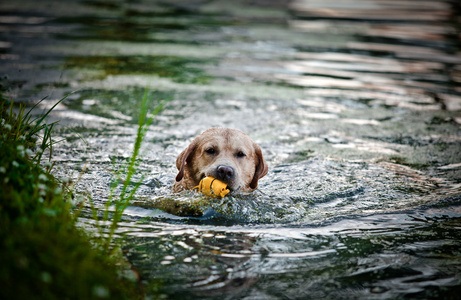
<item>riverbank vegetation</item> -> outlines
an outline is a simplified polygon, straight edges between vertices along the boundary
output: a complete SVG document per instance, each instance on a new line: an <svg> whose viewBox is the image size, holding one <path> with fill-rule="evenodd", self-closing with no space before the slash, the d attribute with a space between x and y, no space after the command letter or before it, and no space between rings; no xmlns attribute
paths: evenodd
<svg viewBox="0 0 461 300"><path fill-rule="evenodd" d="M2 285L0 292L0 299L139 299L142 293L133 272L127 276L121 275L130 271L120 255L108 255L106 241L89 237L86 232L76 227L78 211L74 206L69 182L59 182L51 173L53 165L49 161L54 143L52 136L53 128L57 123L47 124L45 118L48 113L36 119L21 105L17 106L0 95L0 218L0 281ZM121 207L126 207L127 200L122 198ZM110 231L112 236L114 224Z"/></svg>

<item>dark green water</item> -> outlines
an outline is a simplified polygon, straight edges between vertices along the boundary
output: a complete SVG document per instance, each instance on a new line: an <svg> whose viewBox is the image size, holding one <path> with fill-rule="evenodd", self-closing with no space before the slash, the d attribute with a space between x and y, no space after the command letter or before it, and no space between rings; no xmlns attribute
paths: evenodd
<svg viewBox="0 0 461 300"><path fill-rule="evenodd" d="M194 1L40 1L18 1L0 4L0 64L12 97L22 102L48 97L43 107L49 107L68 92L74 92L54 112L51 118L62 121L59 134L67 140L55 146L56 176L78 179L76 190L102 207L108 199L111 170L131 155L141 98L147 86L153 109L161 100L169 101L147 133L136 178L145 177L136 197L136 205L128 208L118 234L124 234L126 258L139 275L147 295L163 294L172 299L456 299L461 291L461 150L461 95L460 8L456 1ZM209 127L233 127L248 133L262 148L270 169L254 196L231 196L200 207L203 217L176 216L151 207L165 197L186 203L201 197L192 193L173 195L170 189L176 174L175 159L194 137ZM92 228L92 220L81 218L82 225ZM160 281L165 289L156 291ZM87 144L76 136L77 131Z"/></svg>

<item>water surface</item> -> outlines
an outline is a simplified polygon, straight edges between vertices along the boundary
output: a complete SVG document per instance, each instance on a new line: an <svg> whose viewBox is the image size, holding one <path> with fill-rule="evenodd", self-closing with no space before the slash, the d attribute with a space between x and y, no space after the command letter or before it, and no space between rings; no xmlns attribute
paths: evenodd
<svg viewBox="0 0 461 300"><path fill-rule="evenodd" d="M0 27L0 59L13 98L26 102L48 96L41 107L49 107L64 95L73 92L51 115L52 120L61 120L59 135L67 139L53 148L57 177L74 179L80 198L90 197L101 210L108 200L113 174L132 153L140 102L147 87L152 109L162 101L168 102L147 133L135 181L143 180L132 207L127 208L118 234L124 235L126 257L148 295L164 294L173 299L223 298L228 299L360 299L432 298L453 299L460 293L461 145L461 62L459 38L459 4L449 1L231 1L143 1L132 3L104 1L43 2L23 1L1 4ZM214 126L237 128L249 134L261 147L271 170L253 196L233 195L194 207L195 214L172 215L157 204L167 200L185 204L204 198L192 192L171 194L177 156L197 134ZM80 219L88 231L94 226L89 214Z"/></svg>

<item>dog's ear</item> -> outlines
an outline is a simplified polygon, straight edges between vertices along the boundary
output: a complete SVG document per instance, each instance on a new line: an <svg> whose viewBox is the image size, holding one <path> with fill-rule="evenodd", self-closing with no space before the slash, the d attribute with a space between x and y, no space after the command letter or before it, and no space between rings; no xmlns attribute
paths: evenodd
<svg viewBox="0 0 461 300"><path fill-rule="evenodd" d="M176 166L179 171L176 177L176 181L179 182L183 178L184 174L185 165L191 161L192 155L194 152L197 146L197 144L196 140L193 140L189 146L184 150L181 152L176 161Z"/></svg>
<svg viewBox="0 0 461 300"><path fill-rule="evenodd" d="M255 148L255 152L257 159L256 167L254 176L251 183L250 184L250 188L255 189L257 188L258 184L258 180L263 177L268 173L268 167L266 162L263 156L261 149L256 143L254 146Z"/></svg>

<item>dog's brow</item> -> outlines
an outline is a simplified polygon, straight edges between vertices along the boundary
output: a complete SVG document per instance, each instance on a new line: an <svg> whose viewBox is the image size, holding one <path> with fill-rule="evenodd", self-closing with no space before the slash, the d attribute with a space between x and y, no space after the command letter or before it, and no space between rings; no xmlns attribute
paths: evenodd
<svg viewBox="0 0 461 300"><path fill-rule="evenodd" d="M203 145L203 150L206 150L211 148L215 149L219 149L219 143L212 142L208 142L204 144Z"/></svg>
<svg viewBox="0 0 461 300"><path fill-rule="evenodd" d="M244 152L243 153L248 155L248 154L252 153L252 150L248 147L243 146L245 145L237 145L234 147L232 147L232 152L236 153L240 152Z"/></svg>

